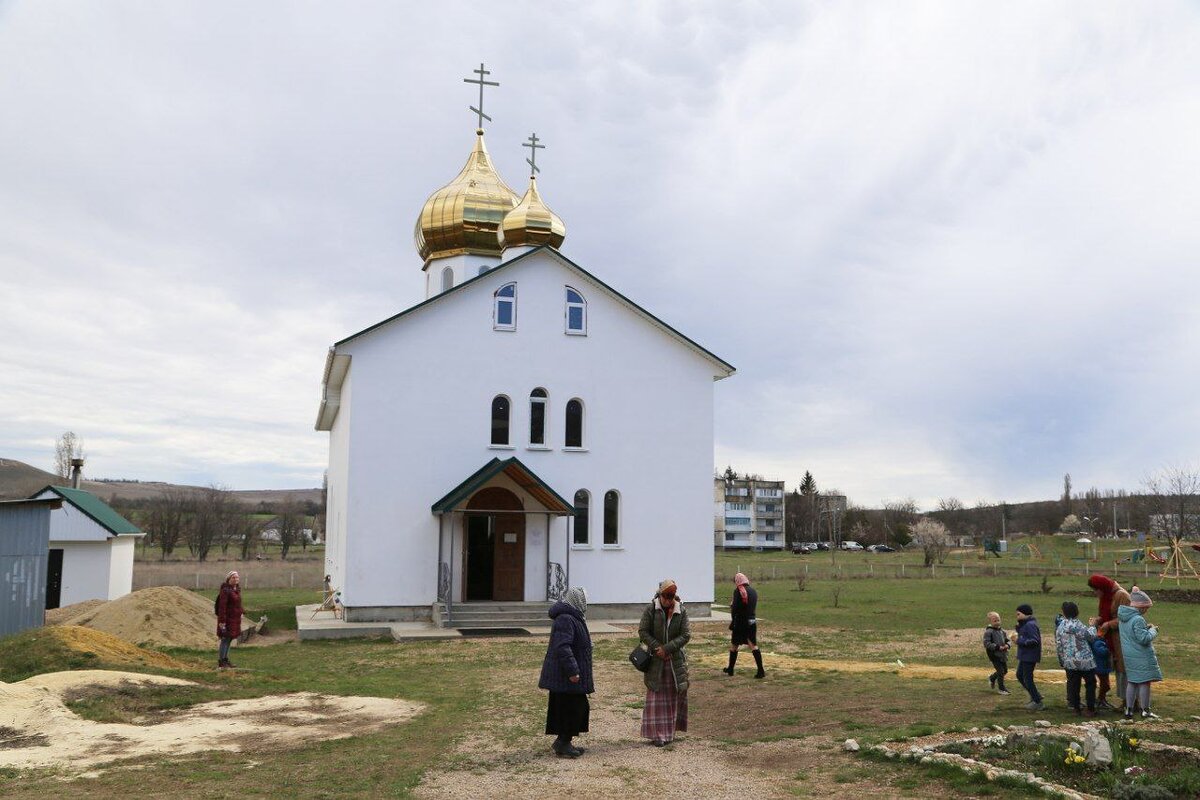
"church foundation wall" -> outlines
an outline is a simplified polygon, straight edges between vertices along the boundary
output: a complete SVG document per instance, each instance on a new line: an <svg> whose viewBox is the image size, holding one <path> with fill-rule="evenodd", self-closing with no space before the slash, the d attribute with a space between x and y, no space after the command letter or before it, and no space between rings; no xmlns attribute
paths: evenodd
<svg viewBox="0 0 1200 800"><path fill-rule="evenodd" d="M422 606L345 606L344 611L344 617L347 622L432 622L432 612L430 603Z"/></svg>

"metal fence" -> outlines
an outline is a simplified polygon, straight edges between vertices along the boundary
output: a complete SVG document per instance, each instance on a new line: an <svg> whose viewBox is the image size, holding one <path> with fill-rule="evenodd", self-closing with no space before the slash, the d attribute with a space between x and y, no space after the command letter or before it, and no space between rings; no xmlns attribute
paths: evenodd
<svg viewBox="0 0 1200 800"><path fill-rule="evenodd" d="M1079 576L1085 578L1092 574L1101 573L1117 580L1142 581L1159 580L1162 565L1146 563L1115 566L1094 562L1080 565L1066 564L1041 564L1005 562L997 560L975 564L963 562L948 564L934 564L927 567L917 564L877 564L869 561L841 564L813 564L808 562L792 565L770 564L735 566L734 571L722 576L718 567L717 581L732 581L735 572L742 572L753 581L783 580L794 581L799 579L824 580L912 579L1065 576ZM1173 582L1175 578L1163 578L1163 582Z"/></svg>

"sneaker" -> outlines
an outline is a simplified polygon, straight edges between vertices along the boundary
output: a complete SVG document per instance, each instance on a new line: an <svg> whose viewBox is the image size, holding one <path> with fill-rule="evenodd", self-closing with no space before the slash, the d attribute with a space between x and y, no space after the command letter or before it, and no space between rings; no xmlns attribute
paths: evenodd
<svg viewBox="0 0 1200 800"><path fill-rule="evenodd" d="M991 689L995 689L996 683L996 677L993 675L989 677L989 681L990 687Z"/></svg>
<svg viewBox="0 0 1200 800"><path fill-rule="evenodd" d="M998 692L998 694L1003 696L1007 696L1011 694L1008 690L1002 688Z"/></svg>
<svg viewBox="0 0 1200 800"><path fill-rule="evenodd" d="M1159 717L1148 709L1146 709L1141 712L1141 717L1148 719L1156 719Z"/></svg>
<svg viewBox="0 0 1200 800"><path fill-rule="evenodd" d="M1127 709L1123 716L1123 720L1132 722L1133 718L1133 714L1132 711Z"/></svg>
<svg viewBox="0 0 1200 800"><path fill-rule="evenodd" d="M1039 711L1044 709L1044 703L1040 702L1032 701L1030 703L1026 704L1025 709L1032 711Z"/></svg>

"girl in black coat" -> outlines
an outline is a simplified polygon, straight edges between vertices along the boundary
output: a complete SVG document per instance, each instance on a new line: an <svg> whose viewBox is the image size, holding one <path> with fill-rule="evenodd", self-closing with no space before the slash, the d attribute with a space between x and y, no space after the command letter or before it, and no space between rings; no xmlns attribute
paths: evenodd
<svg viewBox="0 0 1200 800"><path fill-rule="evenodd" d="M757 666L756 679L765 677L762 658L757 642L757 626L756 615L757 593L750 585L747 577L739 572L734 578L735 588L730 608L732 620L729 627L732 631L728 666L722 670L728 675L733 675L739 647L745 645L750 646Z"/></svg>

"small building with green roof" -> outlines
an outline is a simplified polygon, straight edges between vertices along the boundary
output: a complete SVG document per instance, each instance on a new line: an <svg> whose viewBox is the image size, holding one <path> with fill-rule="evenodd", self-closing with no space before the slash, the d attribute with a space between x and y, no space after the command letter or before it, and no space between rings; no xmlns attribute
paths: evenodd
<svg viewBox="0 0 1200 800"><path fill-rule="evenodd" d="M32 499L62 499L61 507L51 512L46 590L46 608L50 609L94 599L113 600L131 592L135 545L146 534L93 494L82 489L59 486L48 486L35 494Z"/></svg>

